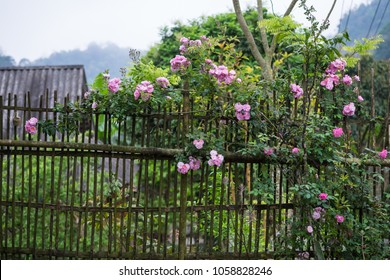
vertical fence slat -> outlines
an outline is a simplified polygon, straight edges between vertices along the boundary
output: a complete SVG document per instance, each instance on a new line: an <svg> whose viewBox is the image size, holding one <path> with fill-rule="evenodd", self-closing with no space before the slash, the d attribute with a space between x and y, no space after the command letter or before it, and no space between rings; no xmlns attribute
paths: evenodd
<svg viewBox="0 0 390 280"><path fill-rule="evenodd" d="M236 258L261 258L277 249L276 244L279 232L288 232L286 221L290 216L290 187L297 183L298 173L282 164L226 161L218 168L208 166L204 157L200 170L181 175L176 170L176 159L172 157L160 157L156 155L73 148L26 147L22 146L8 147L0 146L0 154L2 179L0 183L1 211L0 221L5 230L1 231L0 258L57 258L62 259L125 258L211 258L225 256ZM216 137L233 144L225 146L225 150L234 152L244 141L237 135L246 133L246 141L252 140L250 123L247 128L234 120L226 119L226 125L211 116L195 115L192 107L160 109L156 113L146 108L141 116L130 116L116 125L109 114L92 114L93 124L87 129L75 133L49 136L40 133L35 136L24 133L23 122L37 114L39 119L59 119L59 114L51 110L47 92L40 100L39 108L32 108L29 94L24 99L23 110L19 106L20 100L10 94L5 107L4 100L0 95L0 139L20 139L28 141L88 143L138 147L181 148L188 144L187 132L196 133L195 127L204 127L206 132L217 131ZM265 197L254 192L257 181L268 177L274 186L272 206L265 202ZM372 183L372 193L382 198L390 175L379 167L370 167L385 177L385 182ZM16 117L20 115L22 122L16 126ZM14 122L4 122L4 117L13 118ZM16 221L25 219L25 225Z"/></svg>
<svg viewBox="0 0 390 280"><path fill-rule="evenodd" d="M187 205L187 194L188 174L181 174L180 195L180 207L179 230L179 251L178 258L181 260L185 259L186 253L186 229L187 217L186 213ZM183 112L182 133L182 137L183 145L189 130L189 126L190 110L189 82L187 79L184 83L182 94L183 94Z"/></svg>
<svg viewBox="0 0 390 280"><path fill-rule="evenodd" d="M3 225L3 213L5 212L3 208L3 178L4 178L3 173L3 169L4 157L3 155L4 149L1 145L0 148L0 175L2 178L2 180L0 180L0 202L1 200L0 209L1 212L0 217L0 224ZM3 116L4 112L3 107L3 100L4 102L3 96L0 95L0 139L3 139ZM7 248L6 247L4 243L3 244L5 236L4 238L3 230L0 230L0 258L2 259L6 259L6 255L4 252L4 248Z"/></svg>
<svg viewBox="0 0 390 280"><path fill-rule="evenodd" d="M13 169L12 176L12 200L11 214L12 218L11 225L12 230L11 239L11 247L15 249L15 244L16 232L14 232L15 228L15 218L16 212L15 214L16 202L16 188L17 166L17 158L16 153L12 158L12 163L13 161L12 168ZM15 141L17 138L17 122L15 122L16 118L18 117L18 113L17 109L18 105L18 100L17 95L14 95L14 106L13 131ZM8 184L8 188L10 187Z"/></svg>

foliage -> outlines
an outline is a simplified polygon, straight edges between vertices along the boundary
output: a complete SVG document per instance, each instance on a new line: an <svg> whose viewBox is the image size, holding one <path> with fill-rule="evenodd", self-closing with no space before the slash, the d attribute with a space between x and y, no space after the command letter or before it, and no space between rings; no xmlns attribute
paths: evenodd
<svg viewBox="0 0 390 280"><path fill-rule="evenodd" d="M119 207L128 207L128 203L134 207L139 207L137 201L145 201L146 194L142 192L137 192L141 185L139 177L134 180L135 189L126 188L118 177L104 168L104 163L97 159L57 157L36 157L28 155L10 156L1 163L2 177L4 181L1 187L2 202L12 199L21 203L41 205L34 209L29 207L3 207L2 234L4 244L14 242L14 246L21 248L27 248L32 247L44 250L50 249L63 250L70 248L83 248L83 251L106 250L113 247L120 251L125 245L123 241L129 232L136 232L127 240L131 247L126 250L140 250L143 244L151 240L143 235L145 228L143 212L131 217L132 223L123 223L123 216L114 216L105 211L95 212L80 212L75 209L86 207L103 209L112 207L114 203ZM156 229L162 228L160 220L156 219L150 221ZM76 210L64 211L69 205ZM154 182L158 187L162 182ZM12 166L15 172L9 172ZM90 172L94 170L94 176L91 176ZM52 205L56 205L55 211L53 211ZM140 164L136 160L134 165Z"/></svg>
<svg viewBox="0 0 390 280"><path fill-rule="evenodd" d="M175 22L174 26L170 27L163 27L160 32L161 34L161 43L157 44L150 49L143 58L146 61L152 61L155 66L166 67L169 63L170 59L177 54L178 40L182 37L197 38L203 35L212 38L219 38L220 41L218 46L224 52L224 47L233 43L235 44L235 57L240 58L240 62L244 62L252 66L255 65L252 60L248 59L251 55L250 49L238 24L235 14L233 12L220 14L214 16L202 17L191 21L187 24L180 22ZM260 34L257 28L258 17L257 12L254 8L250 8L244 12L244 16L253 32L256 39L260 44ZM211 58L218 63L218 53L215 53ZM264 8L264 18L266 19L271 17Z"/></svg>
<svg viewBox="0 0 390 280"><path fill-rule="evenodd" d="M264 27L268 33L278 37L277 38L278 42L282 41L283 39L285 40L289 37L291 38L297 28L301 26L301 25L297 23L289 16L284 16L286 17L274 17L267 19L265 19L260 22L259 23L259 27Z"/></svg>
<svg viewBox="0 0 390 280"><path fill-rule="evenodd" d="M297 195L293 197L296 203L300 205L299 209L289 224L289 230L280 234L279 242L280 246L277 250L278 254L282 254L288 258L297 257L297 250L302 252L312 248L311 257L319 259L389 259L389 248L382 234L389 230L389 206L387 200L381 202L373 199L369 192L373 178L368 173L365 179L361 175L362 171L355 166L345 166L340 165L329 167L316 175L319 179L316 183L310 183L302 185L295 185L292 191ZM328 177L337 176L344 171L345 176L339 180L340 184L334 181L323 180ZM325 201L317 198L321 192L330 193ZM342 215L346 219L341 223L336 223L336 215ZM314 229L312 233L306 228L310 226ZM363 210L368 212L363 216ZM304 243L300 238L304 237ZM295 217L302 217L301 219Z"/></svg>
<svg viewBox="0 0 390 280"><path fill-rule="evenodd" d="M367 113L366 119L366 123L363 125L367 128L374 124L369 124L371 119L378 121L385 119L388 112L387 106L389 99L388 100L389 85L388 81L389 77L389 70L390 64L386 61L374 60L374 57L370 55L364 55L360 58L356 57L349 57L351 58L346 60L355 63L359 61L358 70L351 67L350 71L351 75L358 75L362 77L359 88L359 93L370 105L374 103L374 111L370 111L370 115L374 113L376 115L372 118ZM385 126L380 126L377 128L376 137L378 143L382 143L385 138ZM359 140L363 145L366 140L364 139ZM381 43L378 48L384 45Z"/></svg>
<svg viewBox="0 0 390 280"><path fill-rule="evenodd" d="M347 63L350 67L354 67L359 60L359 58L354 57L355 54L359 54L361 56L369 56L372 52L374 50L378 48L378 45L382 43L383 41L382 37L379 35L368 39L366 38L362 38L362 40L356 40L354 41L354 45L350 46L344 46L343 50L348 53L347 54Z"/></svg>
<svg viewBox="0 0 390 280"><path fill-rule="evenodd" d="M374 253L378 247L385 246L384 238L388 231L387 223L374 222L370 219L361 222L354 212L356 208L388 219L388 202L378 203L370 198L369 191L373 183L383 183L380 173L369 173L366 168L349 159L370 159L379 166L387 155L367 148L373 146L360 137L359 129L367 124L375 125L381 121L370 117L368 104L359 97L360 78L351 74L337 47L348 39L347 33L330 39L321 35L328 26L327 22L320 24L313 15L314 9L301 2L311 26L301 29L288 18L260 22L270 31L282 34L273 64L277 69L274 80L264 80L247 64L243 62L239 50L240 40L221 37L181 37L175 53L171 55L170 68L143 61L131 68L120 78L112 78L107 71L98 75L91 89L80 102L57 107L61 117L58 123L40 122L39 126L49 133L52 126L60 132L73 133L79 121L96 113L109 115L118 122L123 122L126 116L140 116L163 109L170 112L170 116L179 116L177 124L185 136L183 143L171 143L183 151L176 156L177 172L185 176L195 174L202 164L206 169L206 190L201 182L194 180L199 196L191 201L203 201L207 205L216 206L231 198L223 196L226 187L233 185L235 189L235 202L248 212L249 221L253 221L253 210L256 206L276 204L277 194L276 177L282 173L288 175L286 180L290 186L289 192L279 199L293 200L295 213L286 219L286 233L281 226L279 239L273 240L277 249L289 258L296 258L299 251L313 251L312 256L319 259L378 258L387 258L388 247L382 256ZM218 219L212 213L204 215L200 229L214 242L213 236L219 243L230 244L229 231L236 225L228 224L229 214ZM244 179L232 174L227 180L222 174L229 174L229 164L223 164L226 151L254 157L268 166L249 169L245 164L240 167L245 174ZM362 54L375 45L370 40L350 51ZM241 223L241 233L244 237L253 235L253 229ZM167 30L165 40L169 41L169 48L160 50L169 52L174 42ZM362 252L357 247L357 237L363 238ZM227 231L212 231L223 226ZM280 23L288 23L288 28L282 28ZM372 147L380 151L386 147ZM253 205L243 205L250 200ZM231 139L220 135L232 135Z"/></svg>

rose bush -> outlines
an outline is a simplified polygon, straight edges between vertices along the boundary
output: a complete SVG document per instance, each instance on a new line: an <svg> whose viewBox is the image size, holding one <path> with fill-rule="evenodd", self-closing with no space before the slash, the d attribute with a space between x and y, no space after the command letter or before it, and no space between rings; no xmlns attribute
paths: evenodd
<svg viewBox="0 0 390 280"><path fill-rule="evenodd" d="M245 155L251 155L266 163L286 163L285 172L294 176L294 184L288 195L298 210L287 222L289 231L280 235L280 247L276 246L284 255L293 258L299 256L323 258L358 258L362 252L356 249L356 241L362 233L369 234L368 230L361 228L353 209L364 209L370 211L376 202L367 193L370 185L362 174L368 172L365 167L347 161L346 158L374 159L379 163L387 158L387 151L384 146L379 148L381 152L359 149L360 145L356 140L357 128L351 120L368 117L368 108L359 92L359 76L352 78L348 73L348 58L342 58L336 46L346 38L327 39L317 34L320 30L313 27L291 35L285 41L288 53L279 59L279 73L272 82L262 80L260 70L243 64L243 58L235 52L234 43L221 45L218 38L181 38L176 55L165 68L159 68L150 63L140 62L130 69L126 75L110 79L109 73L102 73L97 78L82 102L71 105L73 110L59 108L75 119L81 116L87 116L94 112L107 113L119 121L126 116L141 114L145 109L168 108L173 111L179 111L184 101L182 92L189 92L189 97L192 102L191 113L218 123L226 130L231 129L225 123L234 124L235 143L228 143L216 136L216 131L207 131L201 122L186 135L188 142L182 148L183 152L176 157L176 171L184 176L190 172L196 172L206 163L215 173L226 167L224 153L228 146L230 151ZM272 174L268 173L262 177L251 174L259 186L267 185L267 189L253 188L250 194L261 194L266 198L257 203L268 203L268 198L272 199L275 191ZM66 123L39 123L45 133L56 131L71 131L77 128L68 116ZM26 131L32 135L36 132L34 119L26 124ZM371 226L379 231L389 229L382 222ZM377 212L382 211L384 217L389 218L388 207L384 204ZM313 252L301 252L306 248L313 248ZM377 237L380 247L385 243ZM212 60L219 56L218 63Z"/></svg>

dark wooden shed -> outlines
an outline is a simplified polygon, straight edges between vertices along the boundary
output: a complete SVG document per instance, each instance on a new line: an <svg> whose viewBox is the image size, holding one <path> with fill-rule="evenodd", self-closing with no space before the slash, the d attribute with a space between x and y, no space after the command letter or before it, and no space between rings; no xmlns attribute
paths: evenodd
<svg viewBox="0 0 390 280"><path fill-rule="evenodd" d="M43 96L45 106L53 108L55 96L61 104L66 96L73 101L83 96L88 89L85 71L83 65L60 65L58 66L38 66L16 67L0 67L0 94L2 102L2 106L27 106L33 108L40 108L41 96ZM1 112L3 121L3 129L15 118L13 114L18 114L17 110L7 116L5 112ZM28 104L23 105L25 93L29 93ZM18 100L18 104L14 104L15 100Z"/></svg>
<svg viewBox="0 0 390 280"><path fill-rule="evenodd" d="M30 93L32 103L31 105L35 108L35 100L38 100L38 96L43 95L47 90L50 97L56 90L59 101L68 95L72 99L83 95L88 89L85 71L83 65L61 65L59 66L38 66L16 67L0 67L0 93L5 99L8 94L17 95L23 95L28 92Z"/></svg>

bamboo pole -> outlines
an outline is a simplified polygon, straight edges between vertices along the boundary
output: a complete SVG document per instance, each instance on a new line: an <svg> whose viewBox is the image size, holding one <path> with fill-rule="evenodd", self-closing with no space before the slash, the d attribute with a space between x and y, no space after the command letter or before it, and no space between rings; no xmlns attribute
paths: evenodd
<svg viewBox="0 0 390 280"><path fill-rule="evenodd" d="M187 174L181 174L180 197L180 209L179 232L179 259L184 261L186 254L186 226L187 192ZM188 80L185 80L183 88L183 135L187 135L189 130L189 116L188 112L190 111L189 86Z"/></svg>
<svg viewBox="0 0 390 280"><path fill-rule="evenodd" d="M374 77L374 68L371 68L371 122L370 127L372 135L372 148L375 148L376 144L375 131L375 124L374 119L376 114L375 113L375 96Z"/></svg>
<svg viewBox="0 0 390 280"><path fill-rule="evenodd" d="M118 146L119 145L99 144L60 142L28 141L20 140L6 140L0 139L0 146L9 147L25 147L36 148L37 150L25 150L23 154L35 154L41 148L45 148L58 149L58 154L48 151L46 153L54 154L60 156L64 154L63 149L67 149L66 153L73 154L77 154L71 150L80 150L76 153L101 152L119 153L121 157L126 157L125 153L137 156L144 158L148 156L156 158L163 158L165 157L171 159L176 155L182 153L183 149L173 149L150 147ZM271 160L262 155L255 156L253 155L244 155L232 152L226 152L224 160L226 162L253 163L270 163ZM390 159L382 160L379 161L374 159L368 160L361 160L357 158L346 158L341 160L348 163L356 163L369 166L375 165L390 166ZM274 163L282 164L287 163L287 159L281 157L274 161ZM7 153L15 153L20 154L21 151L16 150L7 151ZM301 162L297 161L293 164L300 164ZM42 154L45 154L41 151Z"/></svg>

